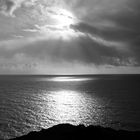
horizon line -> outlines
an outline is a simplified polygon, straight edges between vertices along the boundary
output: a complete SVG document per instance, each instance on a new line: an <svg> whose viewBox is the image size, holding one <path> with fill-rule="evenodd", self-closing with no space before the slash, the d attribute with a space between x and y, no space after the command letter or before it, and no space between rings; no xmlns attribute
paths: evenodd
<svg viewBox="0 0 140 140"><path fill-rule="evenodd" d="M133 74L133 73L128 74L130 73L125 74L127 73L122 74L124 73L120 74L116 74L112 73L114 74L0 74L0 76L98 76L102 75L100 76L105 75L140 75L140 73L136 74L138 73L134 74L136 73Z"/></svg>

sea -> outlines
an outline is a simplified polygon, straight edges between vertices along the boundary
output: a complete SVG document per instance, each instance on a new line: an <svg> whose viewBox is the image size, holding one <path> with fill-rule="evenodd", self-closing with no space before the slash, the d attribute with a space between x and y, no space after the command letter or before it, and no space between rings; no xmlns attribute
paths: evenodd
<svg viewBox="0 0 140 140"><path fill-rule="evenodd" d="M5 140L20 136L25 135L32 131L38 131L42 129L46 129L55 125L60 124L67 123L75 125L83 124L86 126L93 125L97 126L108 127L118 130L140 131L140 75L77 75L79 76L73 75L56 75L47 76L41 75L26 75L22 76L18 75L5 75L0 77L0 138Z"/></svg>

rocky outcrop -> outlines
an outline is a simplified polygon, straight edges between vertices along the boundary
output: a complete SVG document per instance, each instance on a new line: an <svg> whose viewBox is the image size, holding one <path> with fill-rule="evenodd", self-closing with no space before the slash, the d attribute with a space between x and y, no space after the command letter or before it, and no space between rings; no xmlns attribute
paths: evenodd
<svg viewBox="0 0 140 140"><path fill-rule="evenodd" d="M52 139L59 140L77 140L82 139L89 140L87 139L96 140L102 139L102 140L106 139L113 140L127 139L128 138L133 140L138 139L140 139L140 132L133 132L122 130L114 130L110 128L105 128L98 126L90 126L86 127L83 125L75 126L68 124L59 124L61 125L57 125L45 130L45 129L42 130L38 132L31 132L25 136L23 136L13 139L14 140L46 140L54 140Z"/></svg>

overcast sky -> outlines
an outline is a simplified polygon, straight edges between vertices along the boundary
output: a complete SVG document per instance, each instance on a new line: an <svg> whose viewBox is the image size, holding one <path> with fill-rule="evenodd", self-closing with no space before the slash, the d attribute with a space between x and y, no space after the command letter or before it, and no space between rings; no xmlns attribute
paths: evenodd
<svg viewBox="0 0 140 140"><path fill-rule="evenodd" d="M0 0L0 74L95 74L102 73L140 73L140 0Z"/></svg>

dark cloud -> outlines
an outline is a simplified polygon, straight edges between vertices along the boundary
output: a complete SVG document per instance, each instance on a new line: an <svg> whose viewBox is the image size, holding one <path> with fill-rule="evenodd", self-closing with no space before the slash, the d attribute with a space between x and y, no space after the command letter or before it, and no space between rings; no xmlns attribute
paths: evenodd
<svg viewBox="0 0 140 140"><path fill-rule="evenodd" d="M0 11L8 14L12 12L13 8L15 5L14 1L10 0L0 0Z"/></svg>
<svg viewBox="0 0 140 140"><path fill-rule="evenodd" d="M85 7L87 8L87 13L89 12L82 20L81 22L76 25L72 25L71 28L75 29L74 30L82 32L86 34L89 34L96 37L96 36L102 38L106 41L111 42L121 42L125 44L126 50L124 52L120 50L116 51L113 47L108 48L103 45L94 42L90 43L89 42L85 44L86 40L80 44L83 45L88 46L89 51L91 55L96 56L100 56L93 59L94 63L98 62L101 63L107 63L113 65L121 65L130 64L134 58L133 64L139 66L140 64L140 40L139 42L140 36L140 2L137 0L131 1L125 0L125 3L116 7L112 4L107 3L111 6L106 6L109 8L102 8L100 7L101 1L99 2L95 1L99 4L97 4L98 9L99 7L101 8L97 15L98 15L96 18L93 12L91 11L93 11L97 12L94 8L91 10L92 9ZM79 6L84 5L88 5L84 1L83 3L85 4L79 4ZM90 50L90 46L95 49ZM109 25L104 25L104 23L108 24ZM123 45L119 47L124 47ZM103 13L100 11L104 11Z"/></svg>

